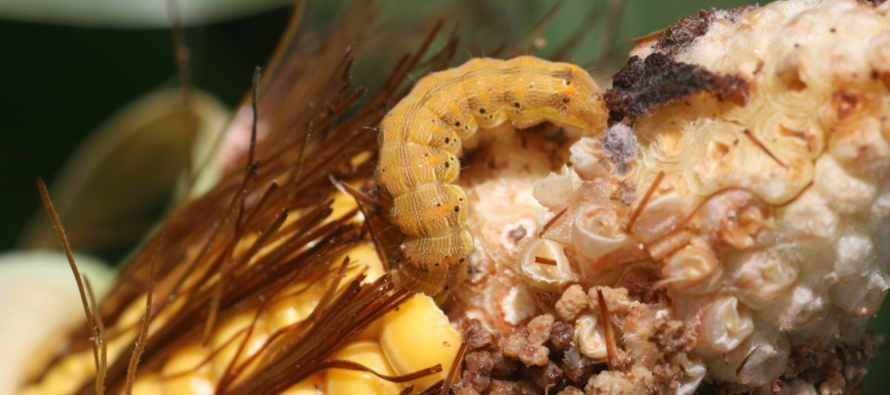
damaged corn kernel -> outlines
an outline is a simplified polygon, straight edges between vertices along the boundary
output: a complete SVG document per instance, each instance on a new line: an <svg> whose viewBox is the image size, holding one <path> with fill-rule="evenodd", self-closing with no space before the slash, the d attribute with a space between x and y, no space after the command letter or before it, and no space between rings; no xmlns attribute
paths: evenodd
<svg viewBox="0 0 890 395"><path fill-rule="evenodd" d="M598 325L598 321L596 317L592 315L583 315L576 320L575 329L575 341L578 346L580 352L584 355L595 360L604 360L607 356L606 342L604 337L602 325Z"/></svg>
<svg viewBox="0 0 890 395"><path fill-rule="evenodd" d="M753 332L754 326L750 315L738 302L735 297L727 297L711 303L703 312L701 339L709 346L716 350L724 352L733 350Z"/></svg>
<svg viewBox="0 0 890 395"><path fill-rule="evenodd" d="M672 287L688 292L704 293L713 291L717 285L716 280L720 278L722 270L713 251L702 240L692 240L687 246L667 258L662 269L662 275Z"/></svg>
<svg viewBox="0 0 890 395"><path fill-rule="evenodd" d="M562 244L546 239L532 239L521 248L519 255L519 273L535 288L550 292L557 292L570 281L575 280L568 259L565 254L565 248Z"/></svg>

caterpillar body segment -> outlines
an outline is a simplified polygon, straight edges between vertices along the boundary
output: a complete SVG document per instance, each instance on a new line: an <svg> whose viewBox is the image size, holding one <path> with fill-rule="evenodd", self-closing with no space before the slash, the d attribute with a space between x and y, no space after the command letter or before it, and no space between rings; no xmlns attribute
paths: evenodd
<svg viewBox="0 0 890 395"><path fill-rule="evenodd" d="M474 59L459 67L432 74L418 81L414 89L385 116L380 126L380 150L377 180L382 190L393 198L392 220L406 236L401 248L406 260L396 275L397 281L429 296L440 297L465 277L467 259L473 249L473 240L466 226L467 198L461 188L453 184L459 175L462 140L470 137L480 128L493 128L508 120L517 128L525 128L547 121L560 126L571 127L594 133L604 129L607 116L601 96L601 90L584 70L573 64L551 62L528 56L507 60L480 58Z"/></svg>
<svg viewBox="0 0 890 395"><path fill-rule="evenodd" d="M466 210L461 209L466 206L466 196L463 190L455 185L437 183L427 185L397 197L394 201L392 212L393 221L405 234L414 235L423 235L428 238L439 236L462 227L466 220Z"/></svg>
<svg viewBox="0 0 890 395"><path fill-rule="evenodd" d="M387 191L395 198L404 195L428 185L454 182L459 174L460 164L456 154L432 147L420 145L419 143L407 142L403 143L387 142L380 148L380 163L377 168L378 182L387 185ZM400 166L409 167L411 171L396 171Z"/></svg>

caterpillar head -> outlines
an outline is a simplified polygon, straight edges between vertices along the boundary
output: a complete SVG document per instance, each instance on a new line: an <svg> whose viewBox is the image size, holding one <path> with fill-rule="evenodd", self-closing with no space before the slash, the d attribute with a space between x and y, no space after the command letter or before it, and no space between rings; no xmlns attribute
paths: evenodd
<svg viewBox="0 0 890 395"><path fill-rule="evenodd" d="M554 71L553 75L556 79L548 104L550 114L546 117L553 123L562 126L572 127L592 132L599 132L605 128L608 113L605 109L601 90L585 71L576 65L562 63L558 65L559 69Z"/></svg>

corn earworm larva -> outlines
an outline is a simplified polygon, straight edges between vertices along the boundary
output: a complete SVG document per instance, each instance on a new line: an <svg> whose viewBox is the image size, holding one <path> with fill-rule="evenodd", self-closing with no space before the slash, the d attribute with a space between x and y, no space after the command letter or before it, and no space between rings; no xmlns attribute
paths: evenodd
<svg viewBox="0 0 890 395"><path fill-rule="evenodd" d="M459 176L462 140L472 136L480 128L492 128L508 120L517 128L525 128L547 121L559 125L598 133L604 126L607 115L603 107L600 89L586 71L573 64L551 62L528 56L522 56L507 61L487 58L473 59L459 67L432 74L418 81L414 89L385 116L380 125L380 150L377 180L382 190L393 198L392 221L407 236L401 247L407 262L401 265L396 279L418 291L433 296L441 296L466 276L466 259L473 250L473 239L466 226L467 198L461 187L452 184Z"/></svg>

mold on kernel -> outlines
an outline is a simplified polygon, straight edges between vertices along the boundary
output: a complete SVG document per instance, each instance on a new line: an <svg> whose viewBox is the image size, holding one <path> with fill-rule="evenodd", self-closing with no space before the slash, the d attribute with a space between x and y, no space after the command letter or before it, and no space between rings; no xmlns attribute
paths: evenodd
<svg viewBox="0 0 890 395"><path fill-rule="evenodd" d="M603 95L609 111L609 125L614 124L626 119L631 121L660 106L691 95L703 92L711 92L721 101L726 101L738 104L744 104L748 93L748 82L741 77L729 75L719 75L699 66L678 62L666 54L654 53L643 59L638 56L631 57L626 64L613 78L613 87Z"/></svg>

